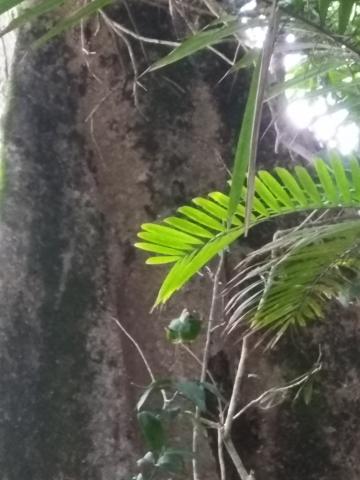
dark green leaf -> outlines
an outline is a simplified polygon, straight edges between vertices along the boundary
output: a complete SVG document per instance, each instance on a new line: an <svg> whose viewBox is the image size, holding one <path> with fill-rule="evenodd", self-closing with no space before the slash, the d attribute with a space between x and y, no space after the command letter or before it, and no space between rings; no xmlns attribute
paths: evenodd
<svg viewBox="0 0 360 480"><path fill-rule="evenodd" d="M166 331L167 339L172 343L182 343L191 342L195 340L198 336L201 330L201 322L196 314L190 314L185 308L179 318L177 318L171 321Z"/></svg>
<svg viewBox="0 0 360 480"><path fill-rule="evenodd" d="M0 3L0 15L1 15L15 7L24 1L25 0L2 0Z"/></svg>
<svg viewBox="0 0 360 480"><path fill-rule="evenodd" d="M39 16L43 14L53 10L57 7L61 6L65 0L46 0L32 7L27 8L23 11L4 28L0 33L0 37L1 37L15 29L20 27L28 22L33 20Z"/></svg>
<svg viewBox="0 0 360 480"><path fill-rule="evenodd" d="M353 8L355 4L355 0L340 0L339 5L339 33L343 34L346 30L349 24L350 18L352 11Z"/></svg>
<svg viewBox="0 0 360 480"><path fill-rule="evenodd" d="M197 381L180 381L175 384L176 389L184 396L194 403L198 407L200 411L205 411L206 409L205 396L204 385Z"/></svg>
<svg viewBox="0 0 360 480"><path fill-rule="evenodd" d="M326 20L327 13L332 2L332 0L319 0L319 13L320 19L322 24L324 24Z"/></svg>
<svg viewBox="0 0 360 480"><path fill-rule="evenodd" d="M163 452L158 459L156 466L168 472L178 474L184 472L185 468L185 462L183 454L179 451L168 449Z"/></svg>
<svg viewBox="0 0 360 480"><path fill-rule="evenodd" d="M142 432L145 440L148 445L153 451L158 452L164 447L166 439L164 429L161 421L160 416L148 411L140 411L137 416L140 426Z"/></svg>

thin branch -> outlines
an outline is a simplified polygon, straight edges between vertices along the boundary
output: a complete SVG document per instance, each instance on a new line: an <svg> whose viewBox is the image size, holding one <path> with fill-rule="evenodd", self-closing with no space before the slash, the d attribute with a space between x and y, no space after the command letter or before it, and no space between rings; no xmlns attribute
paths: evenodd
<svg viewBox="0 0 360 480"><path fill-rule="evenodd" d="M227 450L236 469L241 480L252 480L253 478L252 474L249 474L246 469L230 437L226 440L224 440L224 443Z"/></svg>
<svg viewBox="0 0 360 480"><path fill-rule="evenodd" d="M147 37L139 34L131 30L112 19L100 9L100 12L106 23L112 26L116 30L121 32L141 42L151 44L168 46L172 47L176 47L180 45L180 42L176 42L172 41L162 40L155 38Z"/></svg>
<svg viewBox="0 0 360 480"><path fill-rule="evenodd" d="M126 337L130 340L138 352L144 364L147 371L152 382L155 382L156 380L149 363L146 358L139 344L138 343L125 328L116 317L111 317L112 319L121 330ZM164 389L161 389L161 393L163 398L164 405L168 404L170 400L167 397L166 393Z"/></svg>
<svg viewBox="0 0 360 480"><path fill-rule="evenodd" d="M226 470L225 466L224 449L224 444L223 439L222 432L221 428L218 428L217 435L217 441L218 457L220 473L220 479L222 480L226 480Z"/></svg>
<svg viewBox="0 0 360 480"><path fill-rule="evenodd" d="M170 46L175 48L181 45L181 42L177 42L148 37L139 34L125 27L114 20L110 19L103 11L99 11L107 23L111 23L113 28L118 32L128 35L133 38L140 42L158 45ZM233 65L232 61L221 52L213 47L209 46L208 49L215 54L220 58L226 63L232 66Z"/></svg>
<svg viewBox="0 0 360 480"><path fill-rule="evenodd" d="M183 343L181 343L181 347L195 360L198 365L202 366L202 362L199 358L188 346ZM214 378L209 369L207 371L207 375L208 375L213 385L216 386L216 382Z"/></svg>
<svg viewBox="0 0 360 480"><path fill-rule="evenodd" d="M231 429L234 418L235 411L237 406L240 394L241 385L244 377L245 371L245 365L248 353L248 335L245 335L243 338L241 354L239 361L234 383L231 397L224 426L223 436L225 441L230 437L231 433Z"/></svg>
<svg viewBox="0 0 360 480"><path fill-rule="evenodd" d="M202 383L205 381L207 372L210 353L211 334L214 323L219 290L220 278L224 260L224 253L221 253L216 271L214 277L212 295L209 316L207 327L206 338L203 353L200 381ZM199 431L198 424L200 416L200 412L197 407L195 414L195 422L193 430L193 436L192 447L193 459L192 463L193 469L193 480L200 480L198 468L197 455L198 451Z"/></svg>
<svg viewBox="0 0 360 480"><path fill-rule="evenodd" d="M123 34L121 29L117 28L118 24L112 20L100 9L100 13L106 24L110 30L114 34L120 37L120 38L124 43L127 49L132 67L134 75L133 86L133 92L134 102L135 106L141 115L146 119L147 119L146 115L143 112L140 106L138 98L137 89L138 85L141 85L138 81L139 74L134 52L131 44L127 37Z"/></svg>
<svg viewBox="0 0 360 480"><path fill-rule="evenodd" d="M123 3L128 15L130 21L134 29L136 34L139 35L139 29L138 31L137 25L133 16L130 8L126 0L123 0ZM140 47L142 51L144 58L146 59L148 58L147 55L145 48L142 41L140 41Z"/></svg>
<svg viewBox="0 0 360 480"><path fill-rule="evenodd" d="M116 317L111 317L111 318L124 334L132 343L138 352L144 364L152 382L155 382L155 377L147 360L139 344L138 343L125 328Z"/></svg>
<svg viewBox="0 0 360 480"><path fill-rule="evenodd" d="M221 401L221 399L217 396L220 424L217 428L217 437L218 457L220 473L220 480L226 480L226 472L224 454L223 445L222 430L220 425L223 425L224 421L224 413ZM184 350L195 360L198 365L202 366L202 362L192 350L186 345L182 343L181 345ZM207 374L215 387L217 386L215 379L208 368Z"/></svg>
<svg viewBox="0 0 360 480"><path fill-rule="evenodd" d="M208 9L216 18L220 18L220 15L221 11L219 11L218 6L214 4L212 0L202 0L202 2Z"/></svg>
<svg viewBox="0 0 360 480"><path fill-rule="evenodd" d="M283 387L273 387L267 390L260 395L256 398L252 400L235 414L233 417L234 420L238 418L242 415L249 409L255 405L261 403L265 399L272 396L278 393L283 393L294 388L303 384L308 381L310 377L314 375L322 369L322 365L318 361L316 365L309 373L302 375Z"/></svg>
<svg viewBox="0 0 360 480"><path fill-rule="evenodd" d="M206 374L210 353L211 333L213 325L215 321L215 316L218 297L220 281L220 277L224 261L224 253L221 253L218 264L215 274L213 282L213 288L210 308L209 317L207 328L206 340L204 350L202 364L202 368L200 381L204 382L206 378Z"/></svg>

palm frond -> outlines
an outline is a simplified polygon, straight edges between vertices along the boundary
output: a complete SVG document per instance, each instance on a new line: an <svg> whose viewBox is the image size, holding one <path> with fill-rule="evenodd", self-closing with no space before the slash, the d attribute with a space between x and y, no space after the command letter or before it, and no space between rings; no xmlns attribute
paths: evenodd
<svg viewBox="0 0 360 480"><path fill-rule="evenodd" d="M252 327L258 329L266 328L277 332L276 340L290 326L303 326L313 320L323 317L328 301L335 297L349 285L351 278L358 274L360 269L360 220L349 220L338 223L305 228L292 232L271 242L246 259L239 267L241 271L232 282L237 291L228 304L227 310L230 314L229 329L233 329L243 320L250 321Z"/></svg>
<svg viewBox="0 0 360 480"><path fill-rule="evenodd" d="M169 271L158 294L155 305L165 303L175 292L181 288L213 258L237 239L243 235L245 210L246 188L243 188L241 200L231 221L231 225L227 227L229 197L221 192L212 192L206 198L200 197L193 199L192 204L178 208L176 215L164 219L158 223L142 225L142 229L138 235L141 241L134 246L153 254L147 261L148 264L174 264ZM255 191L250 228L265 220L278 216L307 211L326 209L360 208L360 166L356 159L351 160L349 169L345 169L340 158L334 155L329 164L319 158L315 163L315 172L299 166L292 172L283 168L276 168L274 172L259 171L255 179Z"/></svg>
<svg viewBox="0 0 360 480"><path fill-rule="evenodd" d="M0 0L0 15L5 13L16 7L20 9L15 18L10 21L0 33L0 38L6 34L30 22L47 13L56 12L65 2L65 0L44 0L40 1L34 5L29 5L23 0ZM61 20L53 26L48 29L48 31L35 41L32 47L37 48L41 46L54 37L70 29L97 12L101 9L113 2L113 0L92 0L76 10L71 12L69 16ZM20 10L23 5L26 7Z"/></svg>

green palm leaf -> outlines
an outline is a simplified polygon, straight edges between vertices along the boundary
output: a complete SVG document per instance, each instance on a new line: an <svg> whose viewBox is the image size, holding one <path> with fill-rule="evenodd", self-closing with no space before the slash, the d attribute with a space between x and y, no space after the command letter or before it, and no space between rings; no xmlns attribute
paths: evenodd
<svg viewBox="0 0 360 480"><path fill-rule="evenodd" d="M216 28L212 28L208 30L198 32L185 40L177 47L166 56L162 58L148 68L146 72L154 71L184 59L204 49L220 42L224 39L238 32L239 28L239 21L236 19L231 19L229 23Z"/></svg>
<svg viewBox="0 0 360 480"><path fill-rule="evenodd" d="M330 5L332 2L332 0L319 0L319 13L320 19L322 24L325 23L326 18Z"/></svg>
<svg viewBox="0 0 360 480"><path fill-rule="evenodd" d="M343 34L346 30L349 24L350 19L353 8L355 4L355 0L341 0L340 4L339 5L339 33Z"/></svg>
<svg viewBox="0 0 360 480"><path fill-rule="evenodd" d="M254 328L267 328L278 332L277 339L290 325L303 326L309 322L322 317L330 299L335 297L348 286L351 278L360 271L360 220L352 220L329 225L310 227L293 232L280 239L276 239L242 262L240 268L248 267L247 271L238 275L234 281L237 291L228 306L228 313L231 313L229 328L233 329L240 321L249 320ZM259 257L263 259L260 265L249 270L249 264L258 262Z"/></svg>
<svg viewBox="0 0 360 480"><path fill-rule="evenodd" d="M70 15L56 24L54 27L50 28L47 32L34 42L33 48L37 48L43 45L51 39L60 34L70 29L75 26L83 20L96 13L102 8L110 4L114 0L94 0L80 8Z"/></svg>
<svg viewBox="0 0 360 480"><path fill-rule="evenodd" d="M58 7L62 6L66 0L44 0L32 5L28 6L26 0L0 0L0 15L8 11L21 4L25 4L26 6L0 33L0 37L22 26L28 22L33 21L38 17L46 13L56 11ZM83 20L96 13L102 8L113 2L113 0L92 0L92 1L74 11L68 16L57 23L46 32L46 33L36 40L32 46L36 48L41 46L54 37L75 26Z"/></svg>
<svg viewBox="0 0 360 480"><path fill-rule="evenodd" d="M211 192L206 198L200 197L195 198L190 205L180 207L175 215L168 217L156 224L144 224L138 236L142 241L134 245L141 249L151 252L152 256L146 262L152 264L173 264L167 275L159 292L155 305L164 303L220 252L244 234L245 201L247 193L244 187L241 195L241 199L232 218L231 225L227 226L230 197L220 192ZM319 158L315 163L315 170L298 167L292 172L283 168L276 168L273 173L259 171L255 179L255 189L250 228L264 221L277 216L322 209L331 209L360 208L360 166L356 159L351 159L349 171L344 168L339 157L333 156L329 165Z"/></svg>
<svg viewBox="0 0 360 480"><path fill-rule="evenodd" d="M48 12L53 11L64 3L65 0L44 0L44 1L32 7L26 8L3 29L0 33L0 37L1 37L15 29L20 27L28 22L32 21L38 17Z"/></svg>
<svg viewBox="0 0 360 480"><path fill-rule="evenodd" d="M0 15L1 15L14 8L21 3L25 1L23 0L2 0L0 3Z"/></svg>

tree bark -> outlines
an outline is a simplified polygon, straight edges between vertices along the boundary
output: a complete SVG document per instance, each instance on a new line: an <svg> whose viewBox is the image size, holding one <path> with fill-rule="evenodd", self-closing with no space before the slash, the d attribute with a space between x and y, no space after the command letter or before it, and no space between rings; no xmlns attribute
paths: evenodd
<svg viewBox="0 0 360 480"><path fill-rule="evenodd" d="M133 71L127 47L102 24L96 35L96 23L85 30L86 46L93 54L83 53L78 29L34 52L27 49L40 28L28 28L19 34L13 63L3 142L7 184L3 195L0 249L1 274L0 399L0 480L107 480L130 477L144 448L134 420L136 399L150 381L138 352L113 321L114 316L140 346L158 377L198 377L198 367L186 356L165 343L164 327L185 308L201 311L205 318L208 312L210 283L206 276L196 278L163 311L149 313L164 272L157 268L144 266L144 255L132 248L141 223L165 216L193 197L224 186L232 147L246 101L248 78L244 73L217 86L225 66L209 52L142 79L147 91L138 88L139 109L135 106L133 95ZM340 478L358 479L360 473L358 440L359 378L357 312L338 312L328 322L310 330L294 347L290 338L270 354L259 349L251 353L250 370L261 377L246 379L244 403L260 390L281 384L310 367L322 343L324 372L316 384L311 404L287 402L271 410L252 409L234 425L234 441L249 470L254 468L257 480L334 480ZM136 25L144 35L170 39L174 26L167 10L131 3ZM229 339L220 354L215 344L211 366L224 385L229 384L233 371L234 351ZM202 479L218 478L215 461L205 440L201 449ZM145 59L137 41L132 43L139 71L164 52L157 47L147 47ZM278 161L272 153L272 131L261 144L259 161L267 166ZM123 9L112 9L110 15L134 29ZM188 433L180 431L178 435L186 442Z"/></svg>

